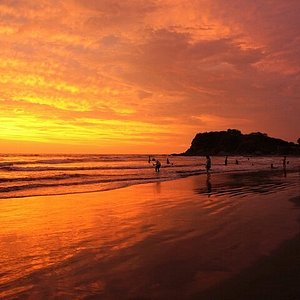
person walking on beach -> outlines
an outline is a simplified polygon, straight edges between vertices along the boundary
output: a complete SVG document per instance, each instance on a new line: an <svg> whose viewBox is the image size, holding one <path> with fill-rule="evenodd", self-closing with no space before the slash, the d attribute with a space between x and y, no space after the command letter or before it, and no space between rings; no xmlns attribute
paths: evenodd
<svg viewBox="0 0 300 300"><path fill-rule="evenodd" d="M151 161L151 157L149 155L148 159L148 163L152 162Z"/></svg>
<svg viewBox="0 0 300 300"><path fill-rule="evenodd" d="M225 157L224 165L227 166L228 160L228 156Z"/></svg>
<svg viewBox="0 0 300 300"><path fill-rule="evenodd" d="M206 172L209 173L209 171L211 168L211 159L209 155L206 155Z"/></svg>
<svg viewBox="0 0 300 300"><path fill-rule="evenodd" d="M170 164L169 158L167 157L166 163L169 164Z"/></svg>
<svg viewBox="0 0 300 300"><path fill-rule="evenodd" d="M155 167L155 172L160 172L160 170L161 164L159 160L156 160Z"/></svg>

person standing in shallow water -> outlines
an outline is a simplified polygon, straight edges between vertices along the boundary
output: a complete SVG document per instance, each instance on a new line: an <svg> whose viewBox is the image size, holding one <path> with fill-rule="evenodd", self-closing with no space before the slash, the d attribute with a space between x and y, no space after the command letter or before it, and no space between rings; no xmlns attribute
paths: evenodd
<svg viewBox="0 0 300 300"><path fill-rule="evenodd" d="M160 172L160 170L161 164L159 160L156 160L155 168L155 172Z"/></svg>
<svg viewBox="0 0 300 300"><path fill-rule="evenodd" d="M211 159L209 155L206 155L206 172L209 173L209 171L211 168Z"/></svg>

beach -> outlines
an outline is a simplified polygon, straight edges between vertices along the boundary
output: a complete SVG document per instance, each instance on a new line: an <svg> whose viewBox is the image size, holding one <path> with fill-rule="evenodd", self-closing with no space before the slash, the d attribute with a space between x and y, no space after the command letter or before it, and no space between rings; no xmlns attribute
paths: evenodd
<svg viewBox="0 0 300 300"><path fill-rule="evenodd" d="M300 42L300 1L176 0L38 0L0 0L0 300L300 300Z"/></svg>
<svg viewBox="0 0 300 300"><path fill-rule="evenodd" d="M299 218L300 176L298 171L288 172L266 170L257 172L234 172L192 176L180 179L136 185L108 191L74 194L4 199L0 200L0 218L1 222L0 237L0 299L297 299L300 295L298 286L299 272ZM282 274L282 278L275 275Z"/></svg>

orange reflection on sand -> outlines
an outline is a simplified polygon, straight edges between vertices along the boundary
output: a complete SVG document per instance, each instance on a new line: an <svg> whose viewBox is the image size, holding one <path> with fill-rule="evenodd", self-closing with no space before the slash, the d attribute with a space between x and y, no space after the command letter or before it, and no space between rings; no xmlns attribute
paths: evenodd
<svg viewBox="0 0 300 300"><path fill-rule="evenodd" d="M138 199L134 199L130 189L123 189L109 192L52 197L39 197L19 199L8 201L1 201L1 219L2 225L0 229L1 243L0 249L3 272L10 270L16 266L13 272L1 279L2 283L7 283L26 276L34 271L45 269L68 260L85 249L94 247L98 249L98 258L112 256L121 249L129 248L140 240L144 239L149 232L144 230L151 219L143 217L143 202ZM162 231L167 222L161 222L160 228ZM150 195L143 195L148 201L153 191L150 191Z"/></svg>
<svg viewBox="0 0 300 300"><path fill-rule="evenodd" d="M128 297L146 296L161 299L167 298L172 299L177 295L184 297L196 291L201 291L247 266L276 247L281 241L294 235L297 231L297 223L298 211L289 209L293 205L286 200L293 190L279 190L280 196L274 200L274 194L249 193L249 187L234 188L231 195L230 192L236 181L224 183L224 176L214 174L211 178L212 189L208 193L206 176L197 176L180 180L135 186L107 192L57 196L51 196L4 200L0 201L0 217L2 224L0 231L0 253L1 271L0 284L4 287L0 293L0 297L21 295L35 298L48 297L72 298L94 296L121 299L125 292ZM215 193L218 189L222 190L220 196ZM238 189L240 194L233 196ZM223 194L227 190L229 194Z"/></svg>

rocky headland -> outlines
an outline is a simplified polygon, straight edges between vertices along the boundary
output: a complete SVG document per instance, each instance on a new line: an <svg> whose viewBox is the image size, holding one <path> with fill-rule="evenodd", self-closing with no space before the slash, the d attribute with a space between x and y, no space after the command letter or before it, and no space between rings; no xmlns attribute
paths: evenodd
<svg viewBox="0 0 300 300"><path fill-rule="evenodd" d="M248 134L242 134L238 129L229 129L226 131L218 131L199 133L193 138L190 148L179 155L197 156L198 155L300 155L300 145L292 142L288 142L281 139L270 137L266 133L256 132Z"/></svg>

